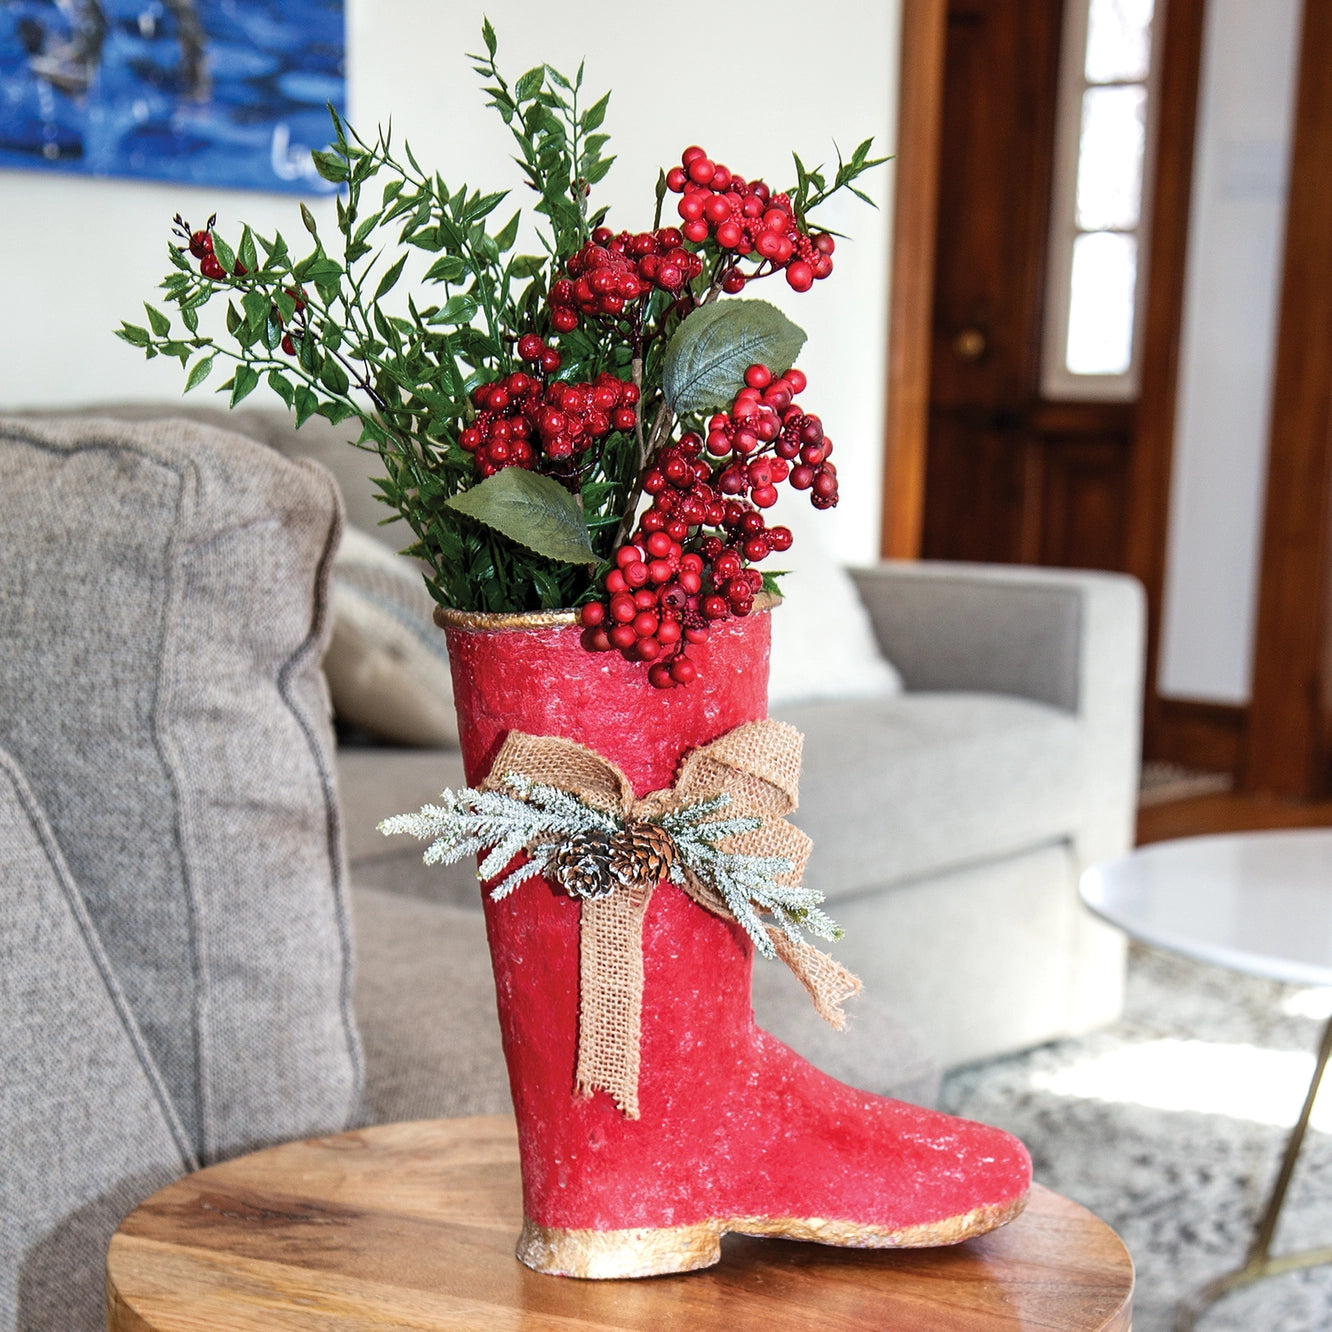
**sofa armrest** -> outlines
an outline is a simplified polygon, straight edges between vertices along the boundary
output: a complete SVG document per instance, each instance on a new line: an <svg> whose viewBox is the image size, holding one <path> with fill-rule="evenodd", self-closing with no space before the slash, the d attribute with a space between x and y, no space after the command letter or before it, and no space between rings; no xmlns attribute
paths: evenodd
<svg viewBox="0 0 1332 1332"><path fill-rule="evenodd" d="M852 571L884 652L900 671L908 690L981 691L1017 695L1073 712L1087 731L1085 815L1077 840L1082 864L1123 852L1131 844L1139 762L1146 603L1140 583L1128 576L1109 573L926 561L895 561Z"/></svg>

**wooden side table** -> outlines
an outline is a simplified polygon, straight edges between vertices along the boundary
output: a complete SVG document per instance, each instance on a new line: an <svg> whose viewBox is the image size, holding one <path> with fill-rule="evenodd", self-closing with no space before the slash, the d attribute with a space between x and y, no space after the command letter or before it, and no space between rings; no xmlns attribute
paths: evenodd
<svg viewBox="0 0 1332 1332"><path fill-rule="evenodd" d="M109 1332L397 1332L486 1328L488 1332L661 1332L669 1328L767 1332L816 1327L934 1332L1129 1332L1133 1266L1116 1233L1085 1209L1038 1185L1026 1212L1006 1228L955 1247L929 1250L867 1251L732 1236L724 1239L722 1263L706 1271L638 1280L587 1281L536 1274L512 1257L521 1219L517 1142L511 1118L487 1117L390 1125L280 1146L200 1171L161 1190L128 1216L111 1242L107 1270Z"/></svg>

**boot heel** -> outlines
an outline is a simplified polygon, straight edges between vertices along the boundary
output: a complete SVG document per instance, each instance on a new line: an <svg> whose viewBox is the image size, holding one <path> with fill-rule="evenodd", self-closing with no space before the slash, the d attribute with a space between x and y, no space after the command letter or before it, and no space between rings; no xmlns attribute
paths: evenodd
<svg viewBox="0 0 1332 1332"><path fill-rule="evenodd" d="M712 1266L719 1262L721 1227L712 1221L685 1226L615 1230L563 1229L543 1227L525 1218L515 1256L528 1267L543 1273L591 1279L629 1278L683 1272Z"/></svg>

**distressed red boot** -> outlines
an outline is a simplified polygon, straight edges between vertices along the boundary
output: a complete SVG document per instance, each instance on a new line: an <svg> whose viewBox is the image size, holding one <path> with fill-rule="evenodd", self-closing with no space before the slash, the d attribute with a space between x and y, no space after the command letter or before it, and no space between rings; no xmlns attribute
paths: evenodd
<svg viewBox="0 0 1332 1332"><path fill-rule="evenodd" d="M661 882L651 894L642 923L643 979L636 1118L628 1117L604 1091L576 1093L580 1012L580 902L536 876L485 908L503 1039L519 1133L525 1220L517 1257L538 1271L601 1279L691 1270L718 1262L723 1232L768 1235L856 1247L920 1247L954 1243L997 1227L1021 1212L1030 1182L1030 1159L1021 1143L1001 1131L850 1088L828 1077L755 1025L750 1002L751 939L740 925L704 909L672 882ZM768 615L728 622L696 651L699 680L668 692L649 688L642 670L614 653L586 653L575 627L547 616L548 628L477 627L482 618L445 613L468 782L482 783L509 731L572 739L619 765L638 797L672 786L682 755L766 714Z"/></svg>

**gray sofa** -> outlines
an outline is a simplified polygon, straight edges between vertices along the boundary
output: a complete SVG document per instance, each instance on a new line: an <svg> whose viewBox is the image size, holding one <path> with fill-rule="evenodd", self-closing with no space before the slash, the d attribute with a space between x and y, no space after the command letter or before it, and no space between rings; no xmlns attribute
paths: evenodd
<svg viewBox="0 0 1332 1332"><path fill-rule="evenodd" d="M362 735L336 748L320 661L335 628L330 588L343 516L339 489L325 469L279 455L315 451L337 469L348 507L372 522L360 457L265 415L237 415L251 439L207 425L29 418L0 421L0 1045L0 1332L99 1327L100 1255L119 1214L179 1171L265 1142L380 1120L499 1111L508 1103L474 876L420 865L419 848L380 839L374 823L462 781L457 750L389 747ZM755 972L759 1020L836 1075L873 1091L929 1100L941 1066L1060 1036L1115 1017L1121 1001L1123 945L1077 909L1073 883L1082 864L1128 846L1135 790L1142 620L1139 590L1127 579L1091 574L899 564L856 575L876 631L909 687L897 698L795 702L779 713L807 735L799 820L817 843L809 874L848 933L838 952L866 981L845 1036L822 1030L797 984L776 966Z"/></svg>

